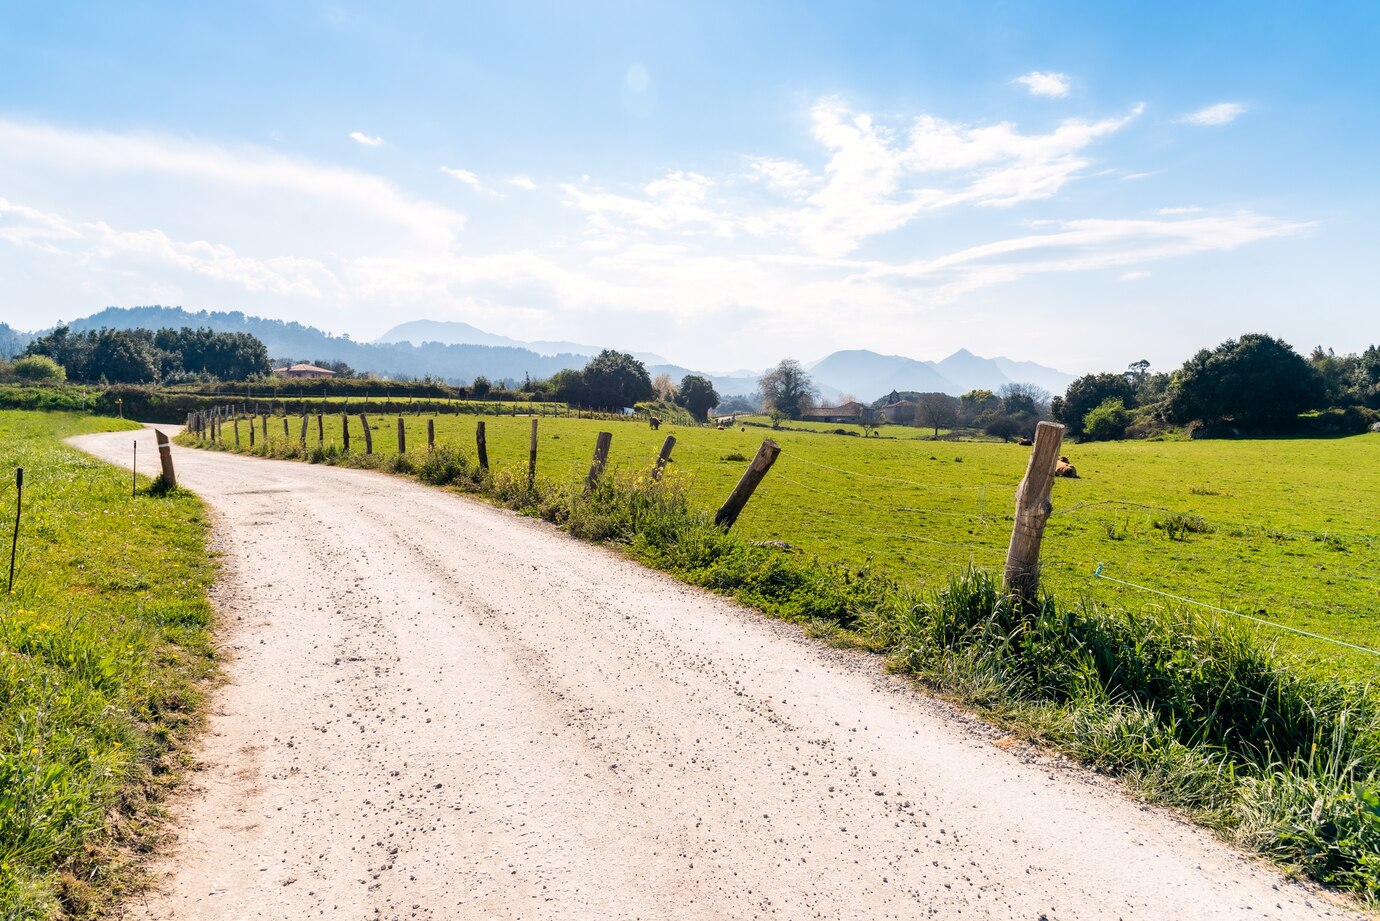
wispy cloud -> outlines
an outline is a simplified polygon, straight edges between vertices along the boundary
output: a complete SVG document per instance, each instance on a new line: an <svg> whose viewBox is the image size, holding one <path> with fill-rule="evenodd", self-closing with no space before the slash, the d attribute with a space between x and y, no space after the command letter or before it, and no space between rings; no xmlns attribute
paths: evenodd
<svg viewBox="0 0 1380 921"><path fill-rule="evenodd" d="M1016 78L1011 82L1025 86L1032 95L1050 98L1059 98L1067 96L1070 90L1070 81L1066 74L1055 72L1047 72L1033 71L1029 73Z"/></svg>
<svg viewBox="0 0 1380 921"><path fill-rule="evenodd" d="M375 147L383 145L384 141L381 137L375 136L371 136L359 131L349 133L349 137L362 145L370 147Z"/></svg>
<svg viewBox="0 0 1380 921"><path fill-rule="evenodd" d="M1118 281L1127 282L1139 280L1150 277L1152 273L1148 271L1140 270L1126 272L1118 276Z"/></svg>
<svg viewBox="0 0 1380 921"><path fill-rule="evenodd" d="M490 195L498 194L480 179L474 172L465 169L441 166L439 171L452 177L469 186L477 192Z"/></svg>
<svg viewBox="0 0 1380 921"><path fill-rule="evenodd" d="M1155 214L1170 216L1197 213L1202 211L1202 208L1195 206L1175 206L1173 207L1163 207L1156 210Z"/></svg>
<svg viewBox="0 0 1380 921"><path fill-rule="evenodd" d="M509 184L528 191L536 190L536 183L529 177L525 175L517 175L504 180Z"/></svg>
<svg viewBox="0 0 1380 921"><path fill-rule="evenodd" d="M1246 106L1233 102L1222 102L1205 107L1181 117L1181 122L1202 126L1216 126L1232 122L1247 111Z"/></svg>

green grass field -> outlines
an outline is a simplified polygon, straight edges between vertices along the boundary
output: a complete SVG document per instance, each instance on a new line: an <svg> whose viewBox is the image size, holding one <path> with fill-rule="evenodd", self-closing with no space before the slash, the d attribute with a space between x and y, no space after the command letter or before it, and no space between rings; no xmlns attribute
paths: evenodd
<svg viewBox="0 0 1380 921"><path fill-rule="evenodd" d="M1092 576L1100 562L1108 576L1369 647L1380 648L1380 529L1372 510L1380 506L1380 435L1326 440L1127 442L1065 446L1082 478L1057 480L1044 548L1045 584L1067 599L1084 595L1134 608L1171 603L1167 599ZM587 471L597 431L612 430L611 469L648 469L667 433L677 435L673 471L687 481L694 502L712 510L728 494L765 436L783 446L780 458L740 521L742 533L758 540L782 540L823 561L873 565L908 582L938 586L969 563L994 570L1001 567L1010 533L1015 490L1024 472L1029 449L993 442L930 441L912 429L884 428L910 437L864 439L813 432L666 426L562 418L539 420L539 475L572 482ZM490 462L494 468L526 469L530 418L485 417ZM1282 643L1305 654L1380 674L1380 658L1280 633ZM473 453L475 417L435 417L437 441ZM371 418L376 453L396 452L396 416ZM409 450L424 452L426 417L405 416ZM339 416L326 418L326 442L340 442ZM364 448L358 418L352 417L353 450ZM270 422L271 441L282 443L282 421ZM300 417L291 423L291 441L300 433ZM307 444L316 443L313 418Z"/></svg>
<svg viewBox="0 0 1380 921"><path fill-rule="evenodd" d="M214 669L209 634L211 611L205 595L214 573L205 543L206 526L199 500L187 493L131 496L131 476L61 444L61 439L76 434L137 428L132 423L71 413L0 412L0 518L6 571L16 502L14 467L25 468L24 508L14 593L0 596L0 919L84 917L109 908L131 879L126 854L140 847L149 832L147 821L156 798L177 773L174 745L197 720L198 683Z"/></svg>

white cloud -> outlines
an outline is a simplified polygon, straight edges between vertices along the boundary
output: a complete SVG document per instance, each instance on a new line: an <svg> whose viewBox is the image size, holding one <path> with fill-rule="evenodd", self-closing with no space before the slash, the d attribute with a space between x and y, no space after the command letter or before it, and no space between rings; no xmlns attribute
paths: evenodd
<svg viewBox="0 0 1380 921"><path fill-rule="evenodd" d="M1180 121L1191 124L1202 126L1213 126L1225 124L1233 121L1246 111L1246 106L1233 102L1223 102L1205 107L1181 117Z"/></svg>
<svg viewBox="0 0 1380 921"><path fill-rule="evenodd" d="M359 131L354 131L349 134L350 138L365 146L374 147L381 146L384 142L382 138L377 136L371 136Z"/></svg>
<svg viewBox="0 0 1380 921"><path fill-rule="evenodd" d="M1068 95L1070 88L1069 78L1063 73L1034 71L1016 78L1012 82L1024 85L1032 95L1050 98L1060 98Z"/></svg>
<svg viewBox="0 0 1380 921"><path fill-rule="evenodd" d="M1152 273L1148 271L1141 270L1126 272L1118 276L1118 281L1127 282L1139 280L1150 277Z"/></svg>
<svg viewBox="0 0 1380 921"><path fill-rule="evenodd" d="M528 191L535 190L536 185L532 179L525 175L517 175L504 180L509 184Z"/></svg>
<svg viewBox="0 0 1380 921"><path fill-rule="evenodd" d="M1176 206L1174 207L1163 207L1156 210L1155 214L1168 216L1198 213L1202 211L1202 208L1195 206Z"/></svg>
<svg viewBox="0 0 1380 921"><path fill-rule="evenodd" d="M469 186L477 192L489 195L496 195L497 193L483 182L474 172L464 169L441 166L440 171L452 177Z"/></svg>

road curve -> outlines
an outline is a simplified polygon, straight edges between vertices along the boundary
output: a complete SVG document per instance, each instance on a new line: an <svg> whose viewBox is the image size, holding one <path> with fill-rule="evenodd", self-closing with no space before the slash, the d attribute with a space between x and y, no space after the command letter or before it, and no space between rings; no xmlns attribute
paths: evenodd
<svg viewBox="0 0 1380 921"><path fill-rule="evenodd" d="M225 570L216 591L228 681L214 696L198 772L174 810L177 840L155 864L155 890L126 906L126 917L154 919L342 918L581 919L873 918L1234 919L1349 917L1350 913L1161 811L1136 805L1103 781L994 744L995 734L882 673L875 658L830 650L785 626L526 519L416 483L380 474L174 448L179 479L211 505ZM75 438L74 445L116 464L127 461L130 434Z"/></svg>

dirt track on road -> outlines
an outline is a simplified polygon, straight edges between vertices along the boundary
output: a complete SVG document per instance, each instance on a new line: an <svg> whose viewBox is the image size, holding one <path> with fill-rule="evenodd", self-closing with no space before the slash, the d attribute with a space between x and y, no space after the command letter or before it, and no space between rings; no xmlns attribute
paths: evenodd
<svg viewBox="0 0 1380 921"><path fill-rule="evenodd" d="M154 919L341 918L585 919L864 918L1322 918L1350 914L1159 810L1140 807L1094 777L994 745L994 733L881 672L877 659L828 649L777 623L527 519L409 481L372 473L174 448L180 482L208 500L225 568L216 592L228 683L214 694L199 770L174 808L177 840L155 863L156 889L127 907L127 917ZM76 438L73 444L117 464L127 461L129 433Z"/></svg>

